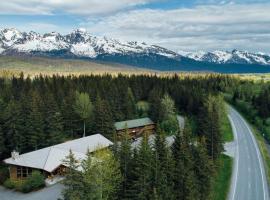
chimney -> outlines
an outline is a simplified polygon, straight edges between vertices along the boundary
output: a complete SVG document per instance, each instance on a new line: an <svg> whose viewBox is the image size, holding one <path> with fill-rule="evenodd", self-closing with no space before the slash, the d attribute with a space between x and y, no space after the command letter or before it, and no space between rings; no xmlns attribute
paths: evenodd
<svg viewBox="0 0 270 200"><path fill-rule="evenodd" d="M11 156L13 160L15 160L19 158L19 152L18 152L14 150L11 152Z"/></svg>

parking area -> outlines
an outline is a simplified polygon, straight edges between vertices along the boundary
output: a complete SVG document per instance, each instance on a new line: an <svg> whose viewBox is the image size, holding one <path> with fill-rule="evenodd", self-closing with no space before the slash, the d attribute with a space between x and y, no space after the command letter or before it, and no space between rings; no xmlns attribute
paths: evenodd
<svg viewBox="0 0 270 200"><path fill-rule="evenodd" d="M0 199L3 200L56 200L60 198L61 198L61 191L62 191L64 186L61 184L57 184L52 186L44 188L38 191L33 192L26 194L24 194L10 190L7 189L1 186L0 187Z"/></svg>

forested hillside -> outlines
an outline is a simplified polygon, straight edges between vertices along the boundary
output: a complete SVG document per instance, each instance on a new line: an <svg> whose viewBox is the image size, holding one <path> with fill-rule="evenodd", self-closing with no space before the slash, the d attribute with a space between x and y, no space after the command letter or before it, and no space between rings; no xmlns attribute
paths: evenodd
<svg viewBox="0 0 270 200"><path fill-rule="evenodd" d="M150 116L157 124L157 136L154 146L148 144L146 135L140 148L136 150L131 149L129 140L123 138L120 146L113 147L113 159L120 164L112 165L119 169L120 177L117 183L113 183L114 189L110 199L207 199L211 192L211 182L218 165L217 161L223 149L223 141L221 131L221 121L225 114L220 91L228 91L235 84L236 80L228 76L214 75L191 77L162 77L141 75L124 76L120 74L116 78L110 75L96 76L54 76L50 77L44 76L39 76L32 79L22 76L9 78L1 77L0 82L0 147L1 159L9 157L11 151L15 149L22 153L52 145L74 138L82 137L84 133L84 123L86 135L100 133L114 141L114 122L146 116ZM176 139L171 148L166 144L164 137L172 133L168 131L173 125L176 112L187 117L185 128L182 133L176 128L173 132ZM88 114L80 112L81 102L87 105ZM149 109L144 109L138 106L142 102L149 104Z"/></svg>

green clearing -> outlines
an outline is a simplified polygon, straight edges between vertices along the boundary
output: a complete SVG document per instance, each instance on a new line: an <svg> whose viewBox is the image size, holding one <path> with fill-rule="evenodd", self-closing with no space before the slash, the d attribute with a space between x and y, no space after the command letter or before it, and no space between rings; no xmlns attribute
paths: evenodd
<svg viewBox="0 0 270 200"><path fill-rule="evenodd" d="M229 190L231 177L232 173L232 169L233 159L230 157L226 155L222 154L218 161L219 163L219 167L217 170L216 176L214 177L213 184L212 198L210 199L217 200L226 200Z"/></svg>
<svg viewBox="0 0 270 200"><path fill-rule="evenodd" d="M42 74L51 76L56 74L65 76L70 75L78 75L105 74L109 73L113 75L117 75L118 73L127 74L144 74L153 73L155 72L147 69L138 68L131 66L123 65L119 64L111 63L96 62L88 60L52 58L44 57L26 57L4 56L0 56L0 75L4 75L8 73L13 73L11 74L17 75L21 72L32 77Z"/></svg>

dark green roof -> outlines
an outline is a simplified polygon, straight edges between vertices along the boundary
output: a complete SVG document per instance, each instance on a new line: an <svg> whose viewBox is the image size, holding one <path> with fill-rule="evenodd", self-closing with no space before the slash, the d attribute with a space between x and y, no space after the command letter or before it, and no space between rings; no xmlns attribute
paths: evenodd
<svg viewBox="0 0 270 200"><path fill-rule="evenodd" d="M141 119L128 120L126 121L116 122L115 125L116 130L122 130L128 128L132 128L144 126L154 124L152 120L149 118L139 118Z"/></svg>

